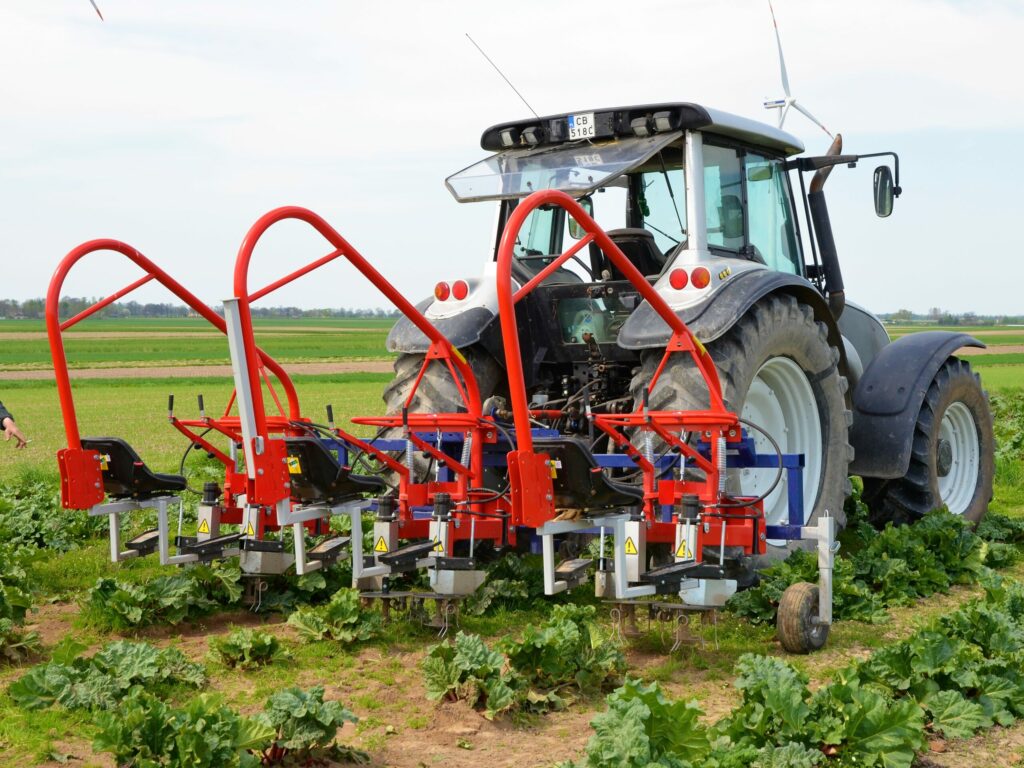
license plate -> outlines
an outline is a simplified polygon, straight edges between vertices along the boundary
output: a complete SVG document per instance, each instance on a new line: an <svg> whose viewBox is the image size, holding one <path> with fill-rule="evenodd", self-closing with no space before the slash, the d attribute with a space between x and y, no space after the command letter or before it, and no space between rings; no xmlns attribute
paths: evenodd
<svg viewBox="0 0 1024 768"><path fill-rule="evenodd" d="M568 122L569 140L576 140L596 137L596 124L594 118L594 113L583 113L568 116Z"/></svg>

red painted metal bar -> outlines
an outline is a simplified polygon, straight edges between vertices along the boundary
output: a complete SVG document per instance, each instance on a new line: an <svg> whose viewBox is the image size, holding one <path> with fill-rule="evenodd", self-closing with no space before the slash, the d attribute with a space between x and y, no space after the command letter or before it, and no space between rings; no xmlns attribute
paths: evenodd
<svg viewBox="0 0 1024 768"><path fill-rule="evenodd" d="M594 234L589 234L582 238L571 248L545 267L514 294L512 301L517 302L528 294L583 248L594 241Z"/></svg>
<svg viewBox="0 0 1024 768"><path fill-rule="evenodd" d="M163 285L221 332L226 332L225 321L198 298L137 250L124 242L111 239L98 239L85 242L70 251L59 263L52 277L48 288L45 314L48 337L54 368L54 374L69 448L81 450L81 445L62 334L62 324L59 317L59 306L62 287L69 272L79 260L90 253L98 251L112 251L123 255ZM294 418L299 418L300 414L297 395L293 384L285 371L263 351L256 349L256 353L266 366L272 370L287 392L290 410ZM137 281L136 288L150 280Z"/></svg>
<svg viewBox="0 0 1024 768"><path fill-rule="evenodd" d="M303 221L315 229L395 306L434 344L443 349L446 356L451 358L466 384L467 392L467 407L471 415L479 416L481 406L478 387L473 373L464 357L423 315L352 246L320 216L305 208L290 206L273 210L261 217L250 229L242 243L236 261L234 280L234 296L238 299L240 322L246 356L251 360L255 351L255 342L251 316L248 286L248 268L256 245L263 234L275 223L288 219ZM263 399L256 370L251 365L248 374L252 396L257 435L267 436ZM262 297L273 285L282 285L336 258L332 253L292 273L257 293Z"/></svg>
<svg viewBox="0 0 1024 768"><path fill-rule="evenodd" d="M119 299L145 284L154 279L156 275L148 274L95 304L69 319L62 322L59 329L63 331L113 303Z"/></svg>
<svg viewBox="0 0 1024 768"><path fill-rule="evenodd" d="M279 280L274 282L255 292L249 295L249 302L252 303L275 290L324 265L342 255L342 251L339 248L331 253L317 260Z"/></svg>
<svg viewBox="0 0 1024 768"><path fill-rule="evenodd" d="M559 205L592 237L596 244L666 323L675 337L693 337L687 327L590 215L569 194L556 190L541 190L530 195L520 202L513 211L506 225L500 241L497 264L497 291L502 337L505 345L506 367L518 448L521 453L531 451L533 445L530 430L529 413L515 311L515 301L525 295L527 286L534 287L535 279L513 294L512 272L513 250L518 235L527 217L537 208L544 205ZM725 410L721 400L721 387L714 366L700 367L709 387L712 407ZM708 356L705 349L695 343L694 357L700 365L700 358ZM666 356L675 350L666 349ZM562 253L562 261L568 257Z"/></svg>

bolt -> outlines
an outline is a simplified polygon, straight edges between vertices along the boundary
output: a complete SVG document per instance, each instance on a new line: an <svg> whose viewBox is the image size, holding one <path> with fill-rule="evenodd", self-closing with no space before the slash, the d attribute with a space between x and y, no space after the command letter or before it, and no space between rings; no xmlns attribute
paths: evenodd
<svg viewBox="0 0 1024 768"><path fill-rule="evenodd" d="M552 494L546 494L546 496L545 497L547 501L551 501L553 497L552 498Z"/></svg>
<svg viewBox="0 0 1024 768"><path fill-rule="evenodd" d="M285 489L289 489L290 488L290 484L289 482L285 482L283 485L283 486Z"/></svg>
<svg viewBox="0 0 1024 768"><path fill-rule="evenodd" d="M262 468L258 468L260 469L257 469L257 475L261 476L264 475L264 471Z"/></svg>
<svg viewBox="0 0 1024 768"><path fill-rule="evenodd" d="M100 489L100 483L98 482L94 482L94 487L98 489L99 487Z"/></svg>

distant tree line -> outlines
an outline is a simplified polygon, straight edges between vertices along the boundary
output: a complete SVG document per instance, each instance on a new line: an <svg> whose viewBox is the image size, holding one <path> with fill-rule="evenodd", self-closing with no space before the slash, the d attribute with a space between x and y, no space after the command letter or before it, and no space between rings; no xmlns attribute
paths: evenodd
<svg viewBox="0 0 1024 768"><path fill-rule="evenodd" d="M907 309L903 309L890 313L885 313L878 315L882 320L899 324L923 323L959 326L1019 325L1024 323L1024 315L980 315L973 312L956 313L937 307L933 307L923 314L915 313Z"/></svg>
<svg viewBox="0 0 1024 768"><path fill-rule="evenodd" d="M396 309L368 308L329 308L303 309L295 307L252 307L253 317L308 318L340 318L349 317L364 318L375 317L384 318L396 316L400 313ZM196 315L188 306L166 303L142 303L134 301L114 303L96 313L94 317L111 318L183 318ZM0 318L11 319L42 319L45 315L45 300L40 298L21 301L10 299L0 299ZM95 298L63 297L60 302L60 318L66 319L80 313L101 299ZM221 307L213 307L218 314L222 314Z"/></svg>

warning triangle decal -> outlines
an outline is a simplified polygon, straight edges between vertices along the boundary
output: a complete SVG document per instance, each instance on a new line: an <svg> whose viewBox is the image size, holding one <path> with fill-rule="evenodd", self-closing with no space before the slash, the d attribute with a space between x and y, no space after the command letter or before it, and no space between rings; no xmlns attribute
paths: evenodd
<svg viewBox="0 0 1024 768"><path fill-rule="evenodd" d="M255 536L256 534L252 522L250 521L247 526L246 530L245 535L250 536Z"/></svg>
<svg viewBox="0 0 1024 768"><path fill-rule="evenodd" d="M198 529L198 533L206 534L210 533L210 530L207 519L200 520L200 523Z"/></svg>
<svg viewBox="0 0 1024 768"><path fill-rule="evenodd" d="M438 553L445 551L439 538L440 537L435 537L434 542L435 545L433 549L434 552L440 552Z"/></svg>
<svg viewBox="0 0 1024 768"><path fill-rule="evenodd" d="M631 537L627 537L625 544L625 553L628 555L637 555L638 551L636 546Z"/></svg>
<svg viewBox="0 0 1024 768"><path fill-rule="evenodd" d="M683 540L676 551L675 556L682 559L692 559L692 555L688 549L687 542Z"/></svg>
<svg viewBox="0 0 1024 768"><path fill-rule="evenodd" d="M373 551L379 553L386 553L389 551L388 546L383 536L380 536L374 546Z"/></svg>

